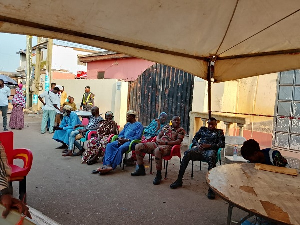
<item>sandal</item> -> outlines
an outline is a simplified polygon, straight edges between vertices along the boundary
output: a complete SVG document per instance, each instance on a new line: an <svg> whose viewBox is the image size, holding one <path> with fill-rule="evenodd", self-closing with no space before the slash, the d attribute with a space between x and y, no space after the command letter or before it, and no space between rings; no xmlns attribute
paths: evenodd
<svg viewBox="0 0 300 225"><path fill-rule="evenodd" d="M83 152L85 151L83 150L76 153L73 153L72 156L82 156Z"/></svg>
<svg viewBox="0 0 300 225"><path fill-rule="evenodd" d="M73 155L72 151L68 151L67 153L61 155L64 156L73 156Z"/></svg>
<svg viewBox="0 0 300 225"><path fill-rule="evenodd" d="M102 175L106 174L114 169L111 167L101 167L103 168L99 169L99 174Z"/></svg>

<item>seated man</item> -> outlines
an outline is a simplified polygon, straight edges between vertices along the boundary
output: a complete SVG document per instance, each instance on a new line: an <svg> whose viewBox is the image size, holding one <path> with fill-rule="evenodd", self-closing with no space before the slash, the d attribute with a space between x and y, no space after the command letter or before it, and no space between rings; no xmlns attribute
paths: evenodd
<svg viewBox="0 0 300 225"><path fill-rule="evenodd" d="M276 166L280 167L284 167L287 166L287 160L283 157L279 151L268 148L260 150L260 147L258 142L253 139L249 139L243 143L243 145L241 148L241 155L247 160L251 163L259 163ZM259 224L268 225L277 225L274 223L266 220L260 217L255 218L255 222L256 220L260 222ZM252 223L251 219L249 219L241 224L254 224L254 222Z"/></svg>
<svg viewBox="0 0 300 225"><path fill-rule="evenodd" d="M117 140L111 143L107 144L105 152L103 159L103 167L93 171L93 173L95 173L99 172L101 175L107 173L112 170L114 169L121 163L122 159L122 155L127 151L128 151L131 141L138 139L141 139L143 131L143 127L141 123L136 121L136 114L133 110L129 110L127 113L127 122L124 127L122 131L120 133Z"/></svg>
<svg viewBox="0 0 300 225"><path fill-rule="evenodd" d="M70 96L68 97L68 101L64 102L63 105L63 106L67 105L71 106L72 110L75 111L77 110L76 103L75 105L74 98Z"/></svg>
<svg viewBox="0 0 300 225"><path fill-rule="evenodd" d="M243 143L243 145L241 148L241 155L247 160L251 163L259 163L277 166L281 167L285 167L287 164L287 160L283 157L279 151L268 148L260 150L260 147L258 142L253 139L249 139Z"/></svg>
<svg viewBox="0 0 300 225"><path fill-rule="evenodd" d="M183 140L185 134L185 130L180 126L180 117L175 115L172 119L172 125L168 125L164 126L158 135L155 142L140 143L135 146L135 148L137 159L137 168L135 172L131 173L132 176L136 176L145 175L145 168L143 164L144 153L151 153L154 151L156 166L157 173L155 178L152 184L156 185L160 184L162 177L161 173L162 165L162 160L163 156L170 155L173 145L180 145Z"/></svg>
<svg viewBox="0 0 300 225"><path fill-rule="evenodd" d="M66 149L68 146L69 142L69 138L70 134L73 130L74 126L81 124L81 122L79 119L79 118L75 112L70 112L72 111L72 107L68 105L65 105L63 108L63 119L59 127L54 127L55 133L54 131L53 139L57 141L62 143L63 144L59 147L56 148L59 149Z"/></svg>
<svg viewBox="0 0 300 225"><path fill-rule="evenodd" d="M144 133L142 139L142 143L144 143L152 141L152 139L158 135L161 130L167 123L167 114L164 112L162 112L157 119L152 120L150 124L146 127L144 129ZM131 158L130 158L126 160L124 158L124 163L128 166L135 165L136 157L135 151L133 151L132 154Z"/></svg>
<svg viewBox="0 0 300 225"><path fill-rule="evenodd" d="M217 120L212 117L208 121L208 127L203 126L199 130L194 137L192 141L192 148L185 151L184 156L181 162L179 173L176 181L170 185L170 188L175 189L182 186L182 179L186 169L190 160L197 161L206 161L208 164L208 170L212 169L212 168L216 167L217 152L219 148L223 148L225 145L225 139L224 134L222 129L216 129L217 124ZM208 191L208 199L215 199L215 194L210 188Z"/></svg>
<svg viewBox="0 0 300 225"><path fill-rule="evenodd" d="M12 197L12 189L9 185L10 176L11 172L11 169L7 163L7 159L5 151L0 141L0 202L6 209L2 212L2 217L6 218L11 208L17 208L19 212L20 213L25 215L30 218L31 218L31 216L29 212L29 208L21 201L17 199Z"/></svg>
<svg viewBox="0 0 300 225"><path fill-rule="evenodd" d="M84 127L81 129L77 130L73 130L70 134L69 141L68 149L66 153L61 156L77 156L82 155L83 151L84 153L84 149L75 139L77 134L82 134L83 137L87 131L92 130L97 130L99 126L100 121L104 120L103 119L100 115L99 112L99 108L97 107L93 107L91 110L92 115L90 118L88 125L85 127L82 125L81 124L74 126L74 129L78 128L79 127ZM75 145L79 150L79 152L77 153L72 153L73 145Z"/></svg>

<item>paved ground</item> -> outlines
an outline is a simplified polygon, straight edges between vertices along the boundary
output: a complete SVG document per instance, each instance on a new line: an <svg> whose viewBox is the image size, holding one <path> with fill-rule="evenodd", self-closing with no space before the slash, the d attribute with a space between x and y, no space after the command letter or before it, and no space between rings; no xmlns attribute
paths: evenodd
<svg viewBox="0 0 300 225"><path fill-rule="evenodd" d="M80 157L61 157L61 151L54 148L60 145L55 142L50 134L40 134L40 119L36 116L31 117L26 115L25 119L26 129L14 131L14 148L23 147L31 149L34 156L33 166L27 180L28 204L54 220L64 225L91 224L186 224L221 225L226 224L227 205L222 199L208 200L206 196L208 186L205 181L207 169L206 164L201 172L199 169L199 163L196 162L194 179L190 179L191 166L187 170L183 187L176 190L169 189L169 185L176 179L180 161L176 158L171 159L168 171L168 179L163 181L160 185L156 186L152 184L155 175L150 175L148 166L146 176L140 177L131 177L130 173L135 169L127 166L123 172L120 167L105 176L94 175L90 173L98 164L91 166L80 164ZM246 213L236 210L233 218L240 218ZM17 184L14 184L15 190L17 193Z"/></svg>

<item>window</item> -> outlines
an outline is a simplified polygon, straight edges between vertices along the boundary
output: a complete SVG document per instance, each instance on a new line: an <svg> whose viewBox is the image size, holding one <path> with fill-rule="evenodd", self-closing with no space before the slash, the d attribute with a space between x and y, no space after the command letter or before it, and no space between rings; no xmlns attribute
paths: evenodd
<svg viewBox="0 0 300 225"><path fill-rule="evenodd" d="M104 79L104 75L105 71L98 71L97 75L97 79Z"/></svg>

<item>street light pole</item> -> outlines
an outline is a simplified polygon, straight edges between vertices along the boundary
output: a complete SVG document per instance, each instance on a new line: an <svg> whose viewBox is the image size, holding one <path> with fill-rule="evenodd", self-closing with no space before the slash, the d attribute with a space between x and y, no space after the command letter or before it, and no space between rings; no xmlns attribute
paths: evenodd
<svg viewBox="0 0 300 225"><path fill-rule="evenodd" d="M29 87L31 72L32 60L31 56L32 50L32 36L27 35L26 38L26 108L28 109L30 106L30 92Z"/></svg>

